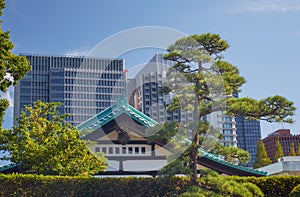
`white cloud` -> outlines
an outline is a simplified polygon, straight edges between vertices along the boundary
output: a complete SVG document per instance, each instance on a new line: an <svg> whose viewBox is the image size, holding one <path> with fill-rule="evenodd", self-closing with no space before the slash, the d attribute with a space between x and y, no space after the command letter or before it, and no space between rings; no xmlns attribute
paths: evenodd
<svg viewBox="0 0 300 197"><path fill-rule="evenodd" d="M13 107L14 103L13 94L14 96L14 89L12 85L11 87L9 87L6 93L1 92L0 94L2 99L3 98L7 99L10 105L10 107Z"/></svg>
<svg viewBox="0 0 300 197"><path fill-rule="evenodd" d="M8 108L5 112L5 113L2 126L4 128L11 128L13 125L13 118L14 120L13 114L14 98L13 100L14 91L14 87L12 86L10 87L9 87L6 93L0 92L1 98L3 98L7 99L9 103L9 107Z"/></svg>
<svg viewBox="0 0 300 197"><path fill-rule="evenodd" d="M254 1L240 1L239 4L239 12L245 12L243 11L254 12L283 12L296 11L300 11L300 0L256 0ZM242 6L241 4L242 2Z"/></svg>

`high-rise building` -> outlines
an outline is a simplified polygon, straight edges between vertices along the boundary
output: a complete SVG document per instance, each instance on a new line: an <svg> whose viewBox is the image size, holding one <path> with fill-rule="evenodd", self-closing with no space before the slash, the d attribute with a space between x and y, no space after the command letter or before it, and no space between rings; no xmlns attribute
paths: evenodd
<svg viewBox="0 0 300 197"><path fill-rule="evenodd" d="M167 73L170 66L174 65L174 62L169 60L164 59L162 54L155 54L148 63L143 66L140 70L133 78L128 80L128 92L129 103L137 109L141 111L153 119L160 123L170 121L180 121L186 123L193 120L192 113L187 112L183 110L177 110L169 114L166 109L168 105L169 105L173 95L171 93L166 95L162 95L159 91L164 85L166 81Z"/></svg>
<svg viewBox="0 0 300 197"><path fill-rule="evenodd" d="M61 102L63 105L58 108L59 112L72 114L65 120L73 124L77 125L115 103L117 98L125 94L126 84L125 64L123 59L109 59L71 56L41 55L21 54L27 57L33 69L18 83L20 84L15 87L14 94L14 117L18 117L26 105L30 105L34 102L38 100L45 102Z"/></svg>
<svg viewBox="0 0 300 197"><path fill-rule="evenodd" d="M264 144L268 156L273 162L274 160L276 149L276 141L278 138L281 144L282 148L285 157L290 155L290 152L291 144L294 143L295 149L296 152L298 150L298 146L300 142L300 135L293 135L291 134L289 129L280 129L278 130L273 132L263 139L262 140Z"/></svg>
<svg viewBox="0 0 300 197"><path fill-rule="evenodd" d="M221 128L223 139L220 141L222 142L224 146L237 146L237 140L236 129L236 125L235 118L230 116L227 116L222 113L222 116L219 118L221 123Z"/></svg>
<svg viewBox="0 0 300 197"><path fill-rule="evenodd" d="M170 93L164 96L159 92L160 88L164 86L167 80L167 76L168 68L174 64L174 62L169 60L164 59L162 54L155 54L148 63L143 66L137 74L133 78L128 80L128 93L129 103L134 107L158 122L179 121L183 124L186 124L194 120L193 113L182 109L181 110L177 110L169 114L166 109L175 94ZM203 117L203 120L210 121L211 124L222 132L223 136L223 140L220 141L224 145L233 146L237 146L236 131L236 127L235 118L226 116L221 112L217 112L207 117Z"/></svg>
<svg viewBox="0 0 300 197"><path fill-rule="evenodd" d="M253 166L254 162L256 158L257 147L257 143L261 138L261 134L260 121L256 120L248 120L243 117L236 117L236 123L237 143L237 147L245 150L248 151L251 157L247 166Z"/></svg>

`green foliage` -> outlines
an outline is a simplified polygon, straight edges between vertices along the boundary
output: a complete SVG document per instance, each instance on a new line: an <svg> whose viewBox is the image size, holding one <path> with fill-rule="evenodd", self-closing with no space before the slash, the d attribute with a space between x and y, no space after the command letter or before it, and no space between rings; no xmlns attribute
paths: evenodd
<svg viewBox="0 0 300 197"><path fill-rule="evenodd" d="M275 155L273 161L273 162L277 162L279 158L284 157L284 154L281 143L280 142L279 138L276 139L275 151Z"/></svg>
<svg viewBox="0 0 300 197"><path fill-rule="evenodd" d="M216 154L224 156L225 161L229 162L230 163L242 165L246 165L248 162L250 158L250 156L249 152L246 151L233 146L222 146L221 144L217 143L215 146L214 150L212 152Z"/></svg>
<svg viewBox="0 0 300 197"><path fill-rule="evenodd" d="M159 171L158 175L167 176L174 176L178 174L189 174L191 173L191 169L187 166L187 158L183 159L182 156L179 158L175 159L170 162Z"/></svg>
<svg viewBox="0 0 300 197"><path fill-rule="evenodd" d="M298 185L293 189L289 195L289 197L300 197L300 184Z"/></svg>
<svg viewBox="0 0 300 197"><path fill-rule="evenodd" d="M258 186L262 191L266 197L288 197L290 192L294 189L293 188L300 184L300 177L298 176L277 176L257 177L236 177L232 176L230 177L226 177L230 180L232 180L241 183L252 183Z"/></svg>
<svg viewBox="0 0 300 197"><path fill-rule="evenodd" d="M12 85L17 85L18 81L31 69L29 62L26 58L22 56L18 56L12 53L12 50L14 46L12 42L10 40L10 35L8 31L4 32L2 29L1 23L2 21L0 19L0 91L5 92L6 92L8 87ZM5 111L9 105L8 101L6 99L2 98L1 100L0 98L0 125L2 125L3 116ZM5 7L5 3L4 0L0 0L0 16L2 16L2 11Z"/></svg>
<svg viewBox="0 0 300 197"><path fill-rule="evenodd" d="M296 156L295 147L294 143L292 143L290 149L290 156Z"/></svg>
<svg viewBox="0 0 300 197"><path fill-rule="evenodd" d="M244 116L251 119L259 119L264 120L270 122L282 122L293 123L292 117L296 109L294 106L293 102L289 101L285 98L277 95L278 96L269 97L265 99L257 100L250 98L229 98L227 101L228 108L227 106L226 112L231 115L240 116Z"/></svg>
<svg viewBox="0 0 300 197"><path fill-rule="evenodd" d="M181 194L180 193L180 197L223 197L223 195L221 194L216 194L215 192L211 191L209 191L205 190L198 186L191 186L187 191Z"/></svg>
<svg viewBox="0 0 300 197"><path fill-rule="evenodd" d="M269 97L260 101L250 98L230 98L235 92L239 92L241 87L245 83L245 79L240 75L238 68L227 62L222 60L221 53L228 49L230 45L217 34L207 33L206 34L187 36L177 40L168 47L168 53L163 57L176 63L170 68L165 86L161 91L165 93L171 92L175 94L168 108L170 112L180 109L184 109L193 113L195 127L191 128L193 136L192 142L189 150L191 151L189 155L190 159L189 165L192 170L192 182L196 184L197 175L196 172L196 161L199 154L197 152L203 141L202 134L209 135L207 131L209 127L204 127L200 120L209 114L218 111L225 111L228 115L237 116L242 116L252 119L260 119L272 122L294 122L291 118L293 116L295 109L292 102L280 96ZM242 153L244 160L239 162L245 163L248 159L247 153ZM232 154L225 153L228 160L232 159ZM232 149L233 155L236 155L237 150Z"/></svg>
<svg viewBox="0 0 300 197"><path fill-rule="evenodd" d="M23 168L32 173L54 175L91 175L104 170L106 167L106 159L101 155L96 156L92 154L84 143L79 137L77 128L63 121L67 115L59 115L57 109L56 109L59 103L45 103L38 101L31 106L26 106L26 111L23 112L18 120L18 126L14 126L13 130L0 130L0 150L8 151L11 154L6 159L18 164L21 163Z"/></svg>
<svg viewBox="0 0 300 197"><path fill-rule="evenodd" d="M252 183L239 183L233 180L229 180L224 177L220 176L205 176L200 182L200 184L204 190L212 191L216 194L223 196L232 196L247 197L256 196L254 197L264 196L263 192L261 191L259 187Z"/></svg>
<svg viewBox="0 0 300 197"><path fill-rule="evenodd" d="M298 156L300 156L300 143L298 143L298 146L296 154Z"/></svg>
<svg viewBox="0 0 300 197"><path fill-rule="evenodd" d="M292 190L299 191L300 176L279 176L257 177L237 177L233 176L227 177L219 176L207 176L200 180L200 185L191 187L189 179L182 177L143 178L137 178L133 177L127 178L104 178L82 177L47 176L23 174L14 174L8 175L0 174L0 196L70 196L68 197L77 196L77 197L84 196L178 196L182 193L182 196L250 196L260 197L258 196L275 197L288 197ZM297 185L298 187L294 189Z"/></svg>
<svg viewBox="0 0 300 197"><path fill-rule="evenodd" d="M168 111L173 111L179 109L184 109L193 112L194 118L193 126L188 129L192 129L193 139L191 144L189 147L189 160L187 165L191 168L191 173L192 181L195 185L197 180L196 167L198 154L198 149L204 140L201 134L207 134L209 129L208 124L204 124L203 121L199 121L204 116L214 111L217 111L214 100L220 93L223 93L223 84L221 78L216 71L216 66L213 64L207 68L202 65L211 62L213 58L219 59L219 54L228 48L228 45L226 41L221 39L219 35L208 33L206 34L189 36L179 39L168 47L168 53L164 57L175 62L175 65L169 70L167 79L171 79L165 84L167 88L162 88L167 92L173 91L176 95L172 100L171 103L168 107ZM221 101L219 107L224 107ZM197 64L197 69L192 65Z"/></svg>
<svg viewBox="0 0 300 197"><path fill-rule="evenodd" d="M164 196L177 196L190 185L189 179L176 177L170 178L137 178L133 177L127 178L105 178L83 177L74 177L52 176L22 175L23 174L1 175L0 173L0 196L29 196L65 196L72 197L101 196L113 197L114 196Z"/></svg>
<svg viewBox="0 0 300 197"><path fill-rule="evenodd" d="M264 143L260 140L257 143L257 145L256 158L253 166L254 168L258 168L268 165L272 163L271 159L267 156L267 153L265 149Z"/></svg>

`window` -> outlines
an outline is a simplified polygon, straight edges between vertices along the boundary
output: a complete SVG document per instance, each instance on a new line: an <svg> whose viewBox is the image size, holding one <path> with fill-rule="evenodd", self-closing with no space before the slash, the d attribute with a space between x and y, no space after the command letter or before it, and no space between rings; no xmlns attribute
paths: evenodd
<svg viewBox="0 0 300 197"><path fill-rule="evenodd" d="M126 154L126 147L122 147L122 154Z"/></svg>
<svg viewBox="0 0 300 197"><path fill-rule="evenodd" d="M102 147L102 151L103 153L107 153L107 148L106 147Z"/></svg>
<svg viewBox="0 0 300 197"><path fill-rule="evenodd" d="M135 154L138 154L139 152L139 147L135 147Z"/></svg>
<svg viewBox="0 0 300 197"><path fill-rule="evenodd" d="M144 154L146 153L146 148L145 147L141 147L141 153Z"/></svg>
<svg viewBox="0 0 300 197"><path fill-rule="evenodd" d="M232 128L232 124L228 123L224 123L226 124L223 124L223 128Z"/></svg>
<svg viewBox="0 0 300 197"><path fill-rule="evenodd" d="M120 154L120 148L118 147L115 148L115 153L118 154Z"/></svg>
<svg viewBox="0 0 300 197"><path fill-rule="evenodd" d="M133 147L128 147L129 154L132 154L133 152Z"/></svg>
<svg viewBox="0 0 300 197"><path fill-rule="evenodd" d="M96 147L95 150L95 152L100 152L100 148L98 147Z"/></svg>
<svg viewBox="0 0 300 197"><path fill-rule="evenodd" d="M109 154L113 154L113 148L111 147L109 147Z"/></svg>
<svg viewBox="0 0 300 197"><path fill-rule="evenodd" d="M223 134L228 135L232 134L232 130L223 130Z"/></svg>
<svg viewBox="0 0 300 197"><path fill-rule="evenodd" d="M224 140L227 141L232 141L233 139L233 137L231 136L224 136Z"/></svg>
<svg viewBox="0 0 300 197"><path fill-rule="evenodd" d="M230 117L223 117L223 121L226 122L232 122L232 118Z"/></svg>

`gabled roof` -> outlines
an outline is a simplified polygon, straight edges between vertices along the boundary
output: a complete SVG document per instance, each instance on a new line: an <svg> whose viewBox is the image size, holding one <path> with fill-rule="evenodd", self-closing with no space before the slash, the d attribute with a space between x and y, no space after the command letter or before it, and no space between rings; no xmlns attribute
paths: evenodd
<svg viewBox="0 0 300 197"><path fill-rule="evenodd" d="M136 109L128 104L128 102L127 98L123 97L122 97L118 99L116 104L109 107L108 108L89 119L82 123L77 126L78 130L85 130L83 129L95 130L105 125L116 118L122 114L126 114L141 124L147 127L151 127L156 125L159 123L149 117Z"/></svg>
<svg viewBox="0 0 300 197"><path fill-rule="evenodd" d="M19 169L17 168L21 168L21 164L10 163L5 165L0 166L0 172L5 173L13 172L17 172Z"/></svg>

